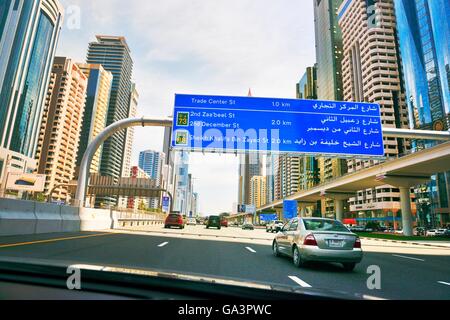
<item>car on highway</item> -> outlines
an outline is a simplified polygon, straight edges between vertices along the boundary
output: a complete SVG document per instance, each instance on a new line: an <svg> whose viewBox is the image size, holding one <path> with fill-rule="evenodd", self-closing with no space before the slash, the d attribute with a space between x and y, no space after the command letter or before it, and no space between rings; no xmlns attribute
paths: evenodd
<svg viewBox="0 0 450 320"><path fill-rule="evenodd" d="M228 227L228 221L226 219L222 219L221 222L221 227L229 228Z"/></svg>
<svg viewBox="0 0 450 320"><path fill-rule="evenodd" d="M440 228L441 229L437 229L436 232L436 236L444 236L446 231L446 229Z"/></svg>
<svg viewBox="0 0 450 320"><path fill-rule="evenodd" d="M403 229L398 229L400 230L396 230L395 229L394 234L403 235L404 234Z"/></svg>
<svg viewBox="0 0 450 320"><path fill-rule="evenodd" d="M267 226L266 224L266 232L270 233L274 233L278 232L283 228L284 224L284 222L280 220L270 222Z"/></svg>
<svg viewBox="0 0 450 320"><path fill-rule="evenodd" d="M436 236L436 231L438 230L434 229L431 229L426 231L426 236L428 237L432 237Z"/></svg>
<svg viewBox="0 0 450 320"><path fill-rule="evenodd" d="M254 230L255 228L253 224L249 223L244 223L242 226L242 230Z"/></svg>
<svg viewBox="0 0 450 320"><path fill-rule="evenodd" d="M366 230L367 229L363 226L354 226L350 228L350 231L355 232L365 232Z"/></svg>
<svg viewBox="0 0 450 320"><path fill-rule="evenodd" d="M166 229L176 227L184 230L186 222L182 215L173 213L171 214L169 214L165 220L165 222L164 226Z"/></svg>
<svg viewBox="0 0 450 320"><path fill-rule="evenodd" d="M360 238L354 233L350 231L340 222L336 220L321 218L294 218L287 224L283 228L276 236L273 242L272 248L274 256L286 255L292 257L294 263L297 267L301 267L312 261L319 262L328 262L341 263L346 271L353 271L357 264L361 262L363 258L363 253Z"/></svg>
<svg viewBox="0 0 450 320"><path fill-rule="evenodd" d="M187 221L187 225L194 226L198 225L197 224L197 220L194 218L188 218Z"/></svg>
<svg viewBox="0 0 450 320"><path fill-rule="evenodd" d="M207 229L212 228L216 228L220 230L221 228L221 217L219 216L210 216L208 219L206 226Z"/></svg>

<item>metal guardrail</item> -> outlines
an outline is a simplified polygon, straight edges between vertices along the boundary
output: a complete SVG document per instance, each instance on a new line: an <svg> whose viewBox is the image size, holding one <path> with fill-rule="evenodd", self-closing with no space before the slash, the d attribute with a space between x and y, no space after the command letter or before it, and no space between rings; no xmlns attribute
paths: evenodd
<svg viewBox="0 0 450 320"><path fill-rule="evenodd" d="M125 218L126 219L117 219L117 221L119 225L119 227L127 227L127 225L130 227L149 226L160 225L164 224L164 220L144 219L132 219L134 218L129 219Z"/></svg>

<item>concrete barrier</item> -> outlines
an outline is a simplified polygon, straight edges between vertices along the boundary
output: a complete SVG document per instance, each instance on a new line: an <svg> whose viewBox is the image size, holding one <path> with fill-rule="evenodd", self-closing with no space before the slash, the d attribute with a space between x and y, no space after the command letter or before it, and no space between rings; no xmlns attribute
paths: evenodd
<svg viewBox="0 0 450 320"><path fill-rule="evenodd" d="M61 209L62 225L62 232L76 232L81 230L81 221L79 213L79 208L66 206L61 206L60 209Z"/></svg>
<svg viewBox="0 0 450 320"><path fill-rule="evenodd" d="M108 230L116 228L134 228L158 225L162 225L165 221L155 215L129 212L112 211L107 209L79 208L46 203L8 199L0 199L0 236L20 235L50 233L89 231L99 231Z"/></svg>
<svg viewBox="0 0 450 320"><path fill-rule="evenodd" d="M36 225L37 221L35 213L35 203L33 202L9 199L0 199L0 236L5 236L22 234L25 235L30 234L34 234L36 229Z"/></svg>
<svg viewBox="0 0 450 320"><path fill-rule="evenodd" d="M36 225L36 229L34 233L39 234L45 233L49 233L62 232L63 228L63 220L61 216L61 207L53 204L36 202L35 205Z"/></svg>
<svg viewBox="0 0 450 320"><path fill-rule="evenodd" d="M113 224L112 213L109 209L80 208L79 210L80 220L81 220L80 229L82 231L91 231L108 230L114 227Z"/></svg>

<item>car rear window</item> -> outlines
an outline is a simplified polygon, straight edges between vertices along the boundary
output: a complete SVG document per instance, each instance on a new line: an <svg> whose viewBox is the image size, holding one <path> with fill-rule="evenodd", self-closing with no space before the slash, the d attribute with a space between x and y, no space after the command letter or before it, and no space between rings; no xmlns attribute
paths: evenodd
<svg viewBox="0 0 450 320"><path fill-rule="evenodd" d="M311 231L322 231L341 232L349 232L349 230L341 223L337 221L329 220L309 219L311 220L304 220L304 223L306 230Z"/></svg>
<svg viewBox="0 0 450 320"><path fill-rule="evenodd" d="M170 214L169 217L172 218L177 218L180 216L176 214Z"/></svg>

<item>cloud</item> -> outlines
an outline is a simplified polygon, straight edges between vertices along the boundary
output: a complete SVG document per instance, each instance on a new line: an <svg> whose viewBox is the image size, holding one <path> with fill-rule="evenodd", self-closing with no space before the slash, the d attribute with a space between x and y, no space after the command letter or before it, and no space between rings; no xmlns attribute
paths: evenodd
<svg viewBox="0 0 450 320"><path fill-rule="evenodd" d="M58 53L84 61L88 42L94 40L94 34L123 35L127 38L135 64L133 76L140 94L139 115L167 116L172 113L175 93L187 93L233 95L245 95L251 86L254 96L295 98L295 86L306 68L315 62L314 30L312 1L272 0L175 0L155 1L133 0L61 0L64 6L76 5L81 8L81 30L63 30ZM212 213L231 207L237 196L237 170L231 172L231 162L237 166L237 159L232 157L225 164L223 158L215 156L202 156L202 163L191 164L191 171L199 173L197 184L201 190L201 205L204 210ZM163 133L161 129L137 129L133 160L137 161L138 151L144 149L161 149ZM220 185L223 193L207 186ZM223 173L219 178L215 176Z"/></svg>

